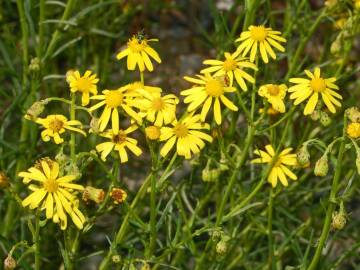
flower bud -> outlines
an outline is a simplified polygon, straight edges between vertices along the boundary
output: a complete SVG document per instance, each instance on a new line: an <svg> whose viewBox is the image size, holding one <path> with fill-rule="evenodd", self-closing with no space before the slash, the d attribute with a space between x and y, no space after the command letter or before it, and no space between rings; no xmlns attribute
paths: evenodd
<svg viewBox="0 0 360 270"><path fill-rule="evenodd" d="M218 240L222 237L223 233L221 230L222 229L214 229L211 233L211 240L214 242L220 241Z"/></svg>
<svg viewBox="0 0 360 270"><path fill-rule="evenodd" d="M66 155L61 151L62 152L60 152L55 156L55 160L59 163L60 167L63 167L61 166L67 164L70 160L68 156Z"/></svg>
<svg viewBox="0 0 360 270"><path fill-rule="evenodd" d="M315 165L314 174L317 176L323 177L327 175L329 167L328 166L328 159L326 155L324 155L317 161Z"/></svg>
<svg viewBox="0 0 360 270"><path fill-rule="evenodd" d="M29 69L30 71L34 71L35 72L40 70L40 60L36 57L32 59L31 60L31 61L29 65Z"/></svg>
<svg viewBox="0 0 360 270"><path fill-rule="evenodd" d="M347 126L347 130L346 130L348 135L352 138L356 139L360 137L360 123L351 123Z"/></svg>
<svg viewBox="0 0 360 270"><path fill-rule="evenodd" d="M119 204L124 202L125 201L127 197L127 192L120 188L113 188L111 192L110 191L110 195L113 200L115 204Z"/></svg>
<svg viewBox="0 0 360 270"><path fill-rule="evenodd" d="M151 270L151 269L150 265L146 262L143 262L142 266L141 266L140 270Z"/></svg>
<svg viewBox="0 0 360 270"><path fill-rule="evenodd" d="M83 192L83 194L82 199L86 202L90 201L89 200L93 201L97 204L101 203L104 199L105 195L105 193L103 189L99 189L89 186L87 186Z"/></svg>
<svg viewBox="0 0 360 270"><path fill-rule="evenodd" d="M224 171L229 170L228 164L227 166L226 164L228 163L226 158L224 154L222 152L221 154L221 158L219 162L219 169L220 171Z"/></svg>
<svg viewBox="0 0 360 270"><path fill-rule="evenodd" d="M151 140L155 140L159 139L161 133L160 132L160 128L156 126L148 126L150 127L146 127L145 130L146 137Z"/></svg>
<svg viewBox="0 0 360 270"><path fill-rule="evenodd" d="M318 110L314 110L310 117L312 117L310 118L314 121L318 121L320 118L321 112Z"/></svg>
<svg viewBox="0 0 360 270"><path fill-rule="evenodd" d="M4 261L4 269L7 270L12 270L16 268L17 264L14 258L9 254L8 255Z"/></svg>
<svg viewBox="0 0 360 270"><path fill-rule="evenodd" d="M97 134L98 133L100 132L99 118L93 117L92 118L90 122L90 129L89 131Z"/></svg>
<svg viewBox="0 0 360 270"><path fill-rule="evenodd" d="M41 101L37 101L30 106L27 111L25 117L25 119L35 121L39 115L43 112L47 103L46 101L42 100Z"/></svg>
<svg viewBox="0 0 360 270"><path fill-rule="evenodd" d="M117 255L113 255L111 258L113 263L114 262L116 264L120 263L121 261L121 256L116 254Z"/></svg>
<svg viewBox="0 0 360 270"><path fill-rule="evenodd" d="M320 123L325 127L329 126L331 122L331 118L329 116L326 112L321 112L320 115Z"/></svg>
<svg viewBox="0 0 360 270"><path fill-rule="evenodd" d="M346 224L347 220L346 219L346 214L345 212L340 210L339 212L334 212L332 216L332 220L331 227L335 230L339 230L343 229Z"/></svg>
<svg viewBox="0 0 360 270"><path fill-rule="evenodd" d="M298 151L296 154L297 161L299 164L299 165L304 167L309 165L310 163L310 155L308 151L307 146L305 143Z"/></svg>
<svg viewBox="0 0 360 270"><path fill-rule="evenodd" d="M346 114L348 118L351 122L358 123L360 123L360 113L357 107L352 107L346 110Z"/></svg>
<svg viewBox="0 0 360 270"><path fill-rule="evenodd" d="M202 172L202 180L205 182L211 182L215 181L219 178L221 171L220 169L209 169L207 166Z"/></svg>
<svg viewBox="0 0 360 270"><path fill-rule="evenodd" d="M216 248L216 250L217 254L222 255L224 255L226 253L227 249L227 242L223 240L221 240L217 243Z"/></svg>
<svg viewBox="0 0 360 270"><path fill-rule="evenodd" d="M6 188L8 186L9 182L9 180L5 173L4 173L0 171L0 188Z"/></svg>

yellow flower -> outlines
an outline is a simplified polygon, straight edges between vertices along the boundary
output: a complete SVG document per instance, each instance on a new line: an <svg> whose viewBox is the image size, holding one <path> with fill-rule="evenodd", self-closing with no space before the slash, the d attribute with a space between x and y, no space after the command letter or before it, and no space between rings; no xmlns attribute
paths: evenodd
<svg viewBox="0 0 360 270"><path fill-rule="evenodd" d="M338 86L334 84L336 78L332 77L327 79L320 77L320 68L316 67L313 74L309 70L305 70L306 75L311 79L301 78L291 78L289 81L298 85L293 86L288 89L288 92L295 92L290 95L290 99L295 99L294 105L297 105L309 98L308 102L304 110L304 115L312 114L318 102L319 94L321 94L322 99L330 112L335 113L336 111L334 105L341 107L341 103L336 99L342 99L342 96L333 90L339 90Z"/></svg>
<svg viewBox="0 0 360 270"><path fill-rule="evenodd" d="M271 170L268 178L268 182L272 184L272 187L276 187L279 178L279 180L284 186L288 186L287 176L293 180L297 180L297 176L293 172L286 167L289 166L295 166L297 163L296 154L290 154L293 148L286 148L279 154L276 161L273 166ZM255 159L250 162L255 163L270 163L275 154L274 148L270 145L265 145L266 152L261 150L255 150L254 153L261 157Z"/></svg>
<svg viewBox="0 0 360 270"><path fill-rule="evenodd" d="M266 114L271 115L269 116L274 116L279 114L280 112L276 110L272 107L272 106L268 108L266 112ZM264 113L265 108L260 108L259 111L259 113Z"/></svg>
<svg viewBox="0 0 360 270"><path fill-rule="evenodd" d="M132 108L134 105L133 97L137 94L135 93L127 93L128 87L127 85L116 90L106 90L102 91L103 95L98 95L91 97L91 99L100 100L100 102L90 108L89 111L91 112L105 105L105 107L100 117L98 122L100 131L104 131L108 124L111 116L113 134L117 134L119 130L119 113L118 108L122 108L125 112L127 114L136 120L136 121L141 122L141 117Z"/></svg>
<svg viewBox="0 0 360 270"><path fill-rule="evenodd" d="M120 130L116 133L113 132L113 130L109 130L100 135L105 138L111 139L111 141L98 144L96 147L96 151L101 152L101 158L104 162L109 154L113 150L118 151L121 163L124 163L128 161L128 156L126 151L126 147L133 153L137 156L141 155L142 151L137 145L137 140L132 138L128 137L128 134L136 130L138 126L134 125L125 130Z"/></svg>
<svg viewBox="0 0 360 270"><path fill-rule="evenodd" d="M64 133L66 129L78 132L85 136L87 136L85 132L78 128L72 127L74 126L78 126L82 127L81 121L73 120L68 121L66 117L63 115L49 115L45 118L37 118L35 122L42 125L45 129L41 133L42 140L46 142L49 141L51 137L52 137L55 143L59 144L65 141L60 137L60 134Z"/></svg>
<svg viewBox="0 0 360 270"><path fill-rule="evenodd" d="M353 0L355 9L360 9L360 0Z"/></svg>
<svg viewBox="0 0 360 270"><path fill-rule="evenodd" d="M163 146L160 152L161 156L165 157L175 144L176 142L177 154L183 156L187 159L191 158L192 153L195 154L199 153L201 149L205 146L204 140L211 142L213 140L211 136L198 130L204 129L208 129L210 128L209 124L203 123L200 122L200 114L194 115L188 115L183 119L179 121L175 120L172 124L173 127L162 127L161 130L160 141L167 141Z"/></svg>
<svg viewBox="0 0 360 270"><path fill-rule="evenodd" d="M31 210L40 207L40 209L45 209L47 219L52 219L56 224L60 219L61 228L62 230L66 229L67 223L67 217L66 213L70 216L76 226L80 229L82 229L86 219L75 204L76 198L73 190L82 190L85 188L81 185L70 183L77 178L75 175L68 175L59 177L59 164L55 161L48 159L41 159L38 164L28 169L28 172L19 172L19 177L22 177L25 184L35 181L38 183L29 185L29 189L34 192L26 197L22 202L22 206L25 207L29 206Z"/></svg>
<svg viewBox="0 0 360 270"><path fill-rule="evenodd" d="M347 127L347 133L351 138L355 138L356 139L360 137L360 123L350 123Z"/></svg>
<svg viewBox="0 0 360 270"><path fill-rule="evenodd" d="M253 62L255 61L255 57L259 48L261 56L264 62L268 64L268 54L274 59L276 59L276 55L272 48L273 47L284 53L285 49L279 42L286 42L286 39L280 36L282 32L278 31L274 31L270 28L266 28L264 25L256 26L250 25L247 31L242 32L240 36L235 42L241 42L237 49L242 55L244 58L250 51L250 61Z"/></svg>
<svg viewBox="0 0 360 270"><path fill-rule="evenodd" d="M176 105L179 101L175 95L171 94L163 96L159 93L155 93L151 94L144 90L139 92L144 97L136 102L138 107L142 111L139 113L142 117L146 117L147 120L151 122L156 126L161 126L164 124L168 124L172 122L175 118L176 109Z"/></svg>
<svg viewBox="0 0 360 270"><path fill-rule="evenodd" d="M127 56L127 70L135 70L137 64L141 73L146 69L153 72L153 65L149 57L149 56L153 58L156 62L161 63L161 60L157 52L151 47L148 44L149 41L159 41L156 39L151 39L147 40L146 38L141 38L138 36L134 36L128 41L126 49L117 54L117 59L119 60Z"/></svg>
<svg viewBox="0 0 360 270"><path fill-rule="evenodd" d="M141 97L141 92L140 94L139 90L143 90L150 94L157 93L161 93L162 91L162 89L158 87L144 85L139 81L135 81L137 82L130 83L126 85L123 87L126 91L127 94L131 95L135 98Z"/></svg>
<svg viewBox="0 0 360 270"><path fill-rule="evenodd" d="M267 84L260 87L258 93L260 96L265 97L275 110L281 113L285 113L285 105L283 101L285 97L287 89L287 87L285 84L277 85L271 84Z"/></svg>
<svg viewBox="0 0 360 270"><path fill-rule="evenodd" d="M237 111L239 109L223 94L236 91L236 88L226 86L223 80L217 77L214 77L207 73L206 72L205 76L197 75L198 78L194 78L185 76L184 79L188 81L196 84L197 86L182 91L180 94L184 96L187 96L184 100L185 103L190 103L187 109L190 112L196 110L199 106L203 104L201 112L201 121L205 121L206 117L214 99L214 114L215 122L219 125L221 124L222 120L220 101L228 108L233 111Z"/></svg>
<svg viewBox="0 0 360 270"><path fill-rule="evenodd" d="M149 126L145 128L145 133L147 138L151 140L156 140L160 138L161 130L160 132L160 127L156 126Z"/></svg>
<svg viewBox="0 0 360 270"><path fill-rule="evenodd" d="M257 69L256 65L239 56L240 52L238 51L232 54L226 52L224 53L225 59L224 61L216 60L205 60L202 64L210 65L212 66L201 70L201 73L210 73L214 72L213 76L222 76L227 75L230 81L228 85L233 86L233 82L234 76L238 84L242 90L247 91L247 86L244 79L251 83L255 83L254 78L243 70L245 68L250 68L254 70L258 70Z"/></svg>
<svg viewBox="0 0 360 270"><path fill-rule="evenodd" d="M92 73L91 71L87 70L83 76L80 75L79 71L75 70L77 71L71 71L67 74L66 78L68 83L69 83L71 92L75 93L77 91L82 93L82 106L85 106L89 104L89 101L90 93L96 96L97 92L97 85L96 85L99 81L96 74L91 75Z"/></svg>

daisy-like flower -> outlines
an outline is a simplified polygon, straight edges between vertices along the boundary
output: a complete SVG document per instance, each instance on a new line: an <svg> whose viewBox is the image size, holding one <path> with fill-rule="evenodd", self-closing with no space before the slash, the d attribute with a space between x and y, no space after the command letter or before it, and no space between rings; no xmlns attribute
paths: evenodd
<svg viewBox="0 0 360 270"><path fill-rule="evenodd" d="M214 114L215 122L219 125L221 124L222 120L220 101L228 108L233 111L237 111L238 109L225 95L225 93L233 92L237 91L235 87L226 86L224 80L218 77L211 76L209 73L205 73L205 75L197 75L197 78L189 77L185 76L184 79L188 81L197 85L197 86L182 91L180 94L187 97L184 100L185 103L190 103L187 109L190 112L196 110L199 106L203 104L201 112L201 121L205 121L206 117L211 106L213 103L214 109Z"/></svg>
<svg viewBox="0 0 360 270"><path fill-rule="evenodd" d="M99 135L103 137L111 140L108 142L101 143L96 146L96 150L101 153L101 158L104 162L112 150L118 151L121 163L124 163L128 161L128 157L127 153L126 148L137 156L141 155L142 151L137 145L137 140L132 138L128 137L128 133L129 134L137 129L137 126L133 125L125 130L120 130L115 134L112 129Z"/></svg>
<svg viewBox="0 0 360 270"><path fill-rule="evenodd" d="M198 154L205 145L204 140L211 142L213 140L211 136L198 130L204 129L208 129L210 128L209 124L200 122L200 114L194 115L188 115L183 119L179 121L175 120L171 125L174 127L162 127L161 130L160 141L166 141L160 151L161 156L165 157L173 147L176 142L177 155L183 156L187 159L190 159L192 154Z"/></svg>
<svg viewBox="0 0 360 270"><path fill-rule="evenodd" d="M161 63L161 60L157 52L153 48L148 45L148 42L154 41L158 41L158 39L147 39L138 35L136 37L135 35L128 41L126 49L117 54L117 59L119 60L127 56L127 70L135 70L136 66L138 66L140 71L142 72L146 69L150 71L150 72L154 70L153 65L149 57L153 58L156 62Z"/></svg>
<svg viewBox="0 0 360 270"><path fill-rule="evenodd" d="M116 90L106 90L102 91L103 95L97 95L90 98L96 100L101 100L100 102L90 108L89 111L91 112L105 105L105 107L99 119L98 123L100 131L104 131L108 124L111 116L112 128L114 134L117 134L119 130L119 109L124 109L125 113L139 122L142 120L138 113L133 110L134 102L133 98L137 95L139 95L134 92L128 93L127 85Z"/></svg>
<svg viewBox="0 0 360 270"><path fill-rule="evenodd" d="M284 99L286 95L287 87L285 84L278 85L272 84L267 84L260 87L258 93L260 96L265 97L275 110L281 113L285 113L285 105L283 99Z"/></svg>
<svg viewBox="0 0 360 270"><path fill-rule="evenodd" d="M296 158L296 154L291 154L292 148L286 148L279 154L272 168L268 178L268 182L271 183L272 187L276 187L278 180L279 179L283 186L288 186L287 176L293 180L297 180L297 176L289 169L288 170L287 166L295 166L297 163ZM255 159L250 162L255 163L270 163L275 155L274 148L270 145L265 145L266 152L258 149L253 152L260 157Z"/></svg>
<svg viewBox="0 0 360 270"><path fill-rule="evenodd" d="M150 94L156 93L161 93L162 91L163 90L159 87L157 87L145 85L139 81L135 81L137 82L130 83L126 85L123 87L126 91L127 94L131 95L135 98L137 98L141 97L141 95L140 91L145 91Z"/></svg>
<svg viewBox="0 0 360 270"><path fill-rule="evenodd" d="M86 133L82 130L78 128L72 127L74 126L78 126L82 127L82 125L80 121L76 120L72 120L68 121L68 119L63 115L49 115L45 118L38 118L34 121L41 125L45 128L41 133L42 140L46 142L50 140L51 137L57 145L65 141L59 136L63 133L67 130L65 129L77 132L85 136L86 136Z"/></svg>
<svg viewBox="0 0 360 270"><path fill-rule="evenodd" d="M75 70L77 71L69 71L66 76L66 79L70 86L70 91L74 93L77 92L81 92L82 94L82 106L87 106L89 103L90 94L96 95L97 93L97 85L96 85L99 81L96 74L92 74L92 72L88 70L87 70L82 77L79 72L80 71Z"/></svg>
<svg viewBox="0 0 360 270"><path fill-rule="evenodd" d="M241 42L237 49L238 52L242 54L243 57L247 55L250 51L250 61L253 62L255 61L255 57L259 48L262 60L266 63L268 63L268 54L274 59L276 59L276 55L272 47L275 48L281 52L285 52L285 48L278 42L286 43L286 39L280 36L282 32L278 31L274 31L270 28L267 28L263 25L258 26L250 25L247 31L242 32L240 36L235 42Z"/></svg>
<svg viewBox="0 0 360 270"><path fill-rule="evenodd" d="M305 70L306 75L311 79L301 78L291 78L289 81L296 84L295 86L291 86L288 90L288 92L294 92L290 95L290 99L295 99L294 105L297 105L309 98L308 102L304 109L304 115L312 114L318 102L319 96L321 94L322 99L330 112L335 113L336 111L334 105L341 107L341 103L337 99L342 99L342 96L333 90L339 90L338 86L334 84L337 78L333 77L325 79L321 77L320 68L316 67L313 74L309 70Z"/></svg>
<svg viewBox="0 0 360 270"><path fill-rule="evenodd" d="M247 86L244 79L251 83L255 83L255 79L242 69L249 68L254 70L258 70L255 64L250 62L245 58L239 56L240 52L238 51L232 54L226 52L224 53L225 59L224 61L216 60L205 60L202 64L211 65L212 66L201 70L201 73L213 73L213 76L222 76L226 75L229 79L229 85L233 87L233 81L234 77L242 90L247 91Z"/></svg>
<svg viewBox="0 0 360 270"><path fill-rule="evenodd" d="M76 226L80 229L82 229L85 222L85 217L78 208L75 203L76 197L73 190L82 190L85 188L80 185L72 183L78 176L73 175L59 176L59 164L55 161L46 158L39 161L39 162L25 172L20 172L19 176L23 178L23 183L28 184L32 182L36 182L36 184L30 184L29 189L33 192L22 201L22 207L30 207L30 209L34 209L40 207L40 209L45 209L47 219L52 219L56 223L60 222L62 230L66 229L67 223L67 214L70 216Z"/></svg>
<svg viewBox="0 0 360 270"><path fill-rule="evenodd" d="M179 101L176 95L170 94L163 96L159 93L155 93L151 94L143 90L139 92L143 95L143 99L137 101L137 105L141 112L139 113L142 117L146 117L147 120L151 122L156 126L161 126L164 124L168 124L172 122L175 118L176 109L176 105Z"/></svg>

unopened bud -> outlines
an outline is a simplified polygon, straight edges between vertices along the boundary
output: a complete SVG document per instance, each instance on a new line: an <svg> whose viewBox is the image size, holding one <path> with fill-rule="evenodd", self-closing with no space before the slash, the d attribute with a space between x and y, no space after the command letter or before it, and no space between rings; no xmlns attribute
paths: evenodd
<svg viewBox="0 0 360 270"><path fill-rule="evenodd" d="M119 255L113 255L111 258L114 263L117 264L121 262L121 256Z"/></svg>
<svg viewBox="0 0 360 270"><path fill-rule="evenodd" d="M41 100L42 101L37 101L31 105L28 109L26 113L25 118L29 120L35 121L39 115L43 112L47 103L47 101Z"/></svg>
<svg viewBox="0 0 360 270"><path fill-rule="evenodd" d="M321 112L320 115L320 123L325 127L329 126L331 123L331 119L327 113L325 112Z"/></svg>
<svg viewBox="0 0 360 270"><path fill-rule="evenodd" d="M146 262L143 262L142 266L141 266L140 270L151 270L151 269L150 265Z"/></svg>
<svg viewBox="0 0 360 270"><path fill-rule="evenodd" d="M347 130L346 130L348 135L352 138L356 139L360 137L360 123L351 123L347 126Z"/></svg>
<svg viewBox="0 0 360 270"><path fill-rule="evenodd" d="M357 107L352 107L346 110L346 114L347 116L350 121L356 123L360 123L360 112Z"/></svg>
<svg viewBox="0 0 360 270"><path fill-rule="evenodd" d="M328 159L326 155L324 155L317 161L315 165L314 174L317 176L323 177L327 175L329 167L328 164Z"/></svg>
<svg viewBox="0 0 360 270"><path fill-rule="evenodd" d="M161 132L160 133L160 128L156 126L148 126L150 127L146 127L145 130L146 137L151 140L155 140L159 139Z"/></svg>
<svg viewBox="0 0 360 270"><path fill-rule="evenodd" d="M39 71L40 69L40 60L36 57L32 59L31 60L31 61L29 65L29 70L32 71Z"/></svg>
<svg viewBox="0 0 360 270"><path fill-rule="evenodd" d="M221 240L217 243L216 248L216 250L217 254L222 255L224 255L226 253L227 249L227 242L222 240Z"/></svg>
<svg viewBox="0 0 360 270"><path fill-rule="evenodd" d="M82 199L86 202L90 201L89 200L93 201L97 204L101 203L104 199L105 195L105 193L103 189L99 189L89 186L87 186L84 191L83 194Z"/></svg>
<svg viewBox="0 0 360 270"><path fill-rule="evenodd" d="M127 192L120 188L113 188L111 192L110 191L110 195L113 200L115 204L119 204L124 202L125 201L127 197Z"/></svg>
<svg viewBox="0 0 360 270"><path fill-rule="evenodd" d="M69 160L69 157L62 152L60 152L55 156L55 160L61 165L64 165L69 162L70 158ZM61 167L63 166L59 166Z"/></svg>
<svg viewBox="0 0 360 270"><path fill-rule="evenodd" d="M16 268L17 264L14 258L9 254L4 261L4 269L7 270L12 270Z"/></svg>
<svg viewBox="0 0 360 270"><path fill-rule="evenodd" d="M296 154L297 162L302 166L308 166L310 162L310 155L308 151L307 146L305 143L297 152Z"/></svg>
<svg viewBox="0 0 360 270"><path fill-rule="evenodd" d="M8 186L9 182L9 180L5 173L4 173L0 171L0 188L6 188Z"/></svg>
<svg viewBox="0 0 360 270"><path fill-rule="evenodd" d="M218 240L222 237L223 233L220 229L215 229L215 230L211 232L211 240L215 242L220 241Z"/></svg>
<svg viewBox="0 0 360 270"><path fill-rule="evenodd" d="M215 181L219 178L221 171L220 169L210 169L206 167L202 172L202 180L205 182L211 182Z"/></svg>
<svg viewBox="0 0 360 270"><path fill-rule="evenodd" d="M100 129L99 118L93 117L92 118L90 122L90 132L96 133L96 134L100 132Z"/></svg>
<svg viewBox="0 0 360 270"><path fill-rule="evenodd" d="M346 224L347 220L346 219L346 213L340 210L339 212L334 212L332 216L332 221L331 225L334 230L339 230L343 229Z"/></svg>
<svg viewBox="0 0 360 270"><path fill-rule="evenodd" d="M312 117L310 118L314 121L318 121L320 118L321 113L320 112L319 110L314 110L310 117Z"/></svg>

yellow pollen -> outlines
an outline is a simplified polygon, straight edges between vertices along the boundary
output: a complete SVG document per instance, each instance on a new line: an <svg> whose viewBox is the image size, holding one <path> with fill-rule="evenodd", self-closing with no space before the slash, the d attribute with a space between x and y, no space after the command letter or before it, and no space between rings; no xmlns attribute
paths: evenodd
<svg viewBox="0 0 360 270"><path fill-rule="evenodd" d="M127 44L128 47L132 52L137 53L143 51L146 46L146 41L144 40L140 41L135 37L133 37Z"/></svg>
<svg viewBox="0 0 360 270"><path fill-rule="evenodd" d="M119 130L119 133L115 135L113 135L112 140L112 142L116 144L120 144L124 142L125 142L127 137L125 132L123 130Z"/></svg>
<svg viewBox="0 0 360 270"><path fill-rule="evenodd" d="M326 84L324 79L320 78L315 78L313 79L312 79L310 83L310 87L311 87L313 91L317 92L321 92L325 90L326 88Z"/></svg>
<svg viewBox="0 0 360 270"><path fill-rule="evenodd" d="M52 179L46 179L48 180L44 181L43 186L46 191L50 193L56 192L58 188L58 184L56 180Z"/></svg>
<svg viewBox="0 0 360 270"><path fill-rule="evenodd" d="M268 92L271 96L276 96L280 93L280 89L279 86L275 85L271 85L273 84L269 85L267 88Z"/></svg>
<svg viewBox="0 0 360 270"><path fill-rule="evenodd" d="M209 96L217 97L221 96L224 92L224 87L223 83L219 80L215 79L212 79L208 81L205 86L206 92Z"/></svg>
<svg viewBox="0 0 360 270"><path fill-rule="evenodd" d="M252 39L258 41L263 41L265 40L267 36L267 32L264 26L253 26L250 31Z"/></svg>
<svg viewBox="0 0 360 270"><path fill-rule="evenodd" d="M110 91L105 94L105 101L107 105L111 108L115 108L120 106L122 104L123 100L123 94L121 92L117 91Z"/></svg>
<svg viewBox="0 0 360 270"><path fill-rule="evenodd" d="M84 92L89 92L89 91L92 86L92 84L90 80L82 77L77 80L77 87L79 91Z"/></svg>
<svg viewBox="0 0 360 270"><path fill-rule="evenodd" d="M188 134L188 129L184 124L178 123L173 129L175 135L179 138L183 138L187 136Z"/></svg>
<svg viewBox="0 0 360 270"><path fill-rule="evenodd" d="M55 118L56 119L51 120L49 123L49 129L53 130L54 132L58 132L63 128L64 124L62 121Z"/></svg>
<svg viewBox="0 0 360 270"><path fill-rule="evenodd" d="M163 109L165 104L163 100L162 101L161 97L157 98L155 98L152 103L152 106L155 111L159 111Z"/></svg>
<svg viewBox="0 0 360 270"><path fill-rule="evenodd" d="M225 71L230 71L235 70L237 66L237 62L234 59L230 58L228 59L226 59L223 64L223 67Z"/></svg>

